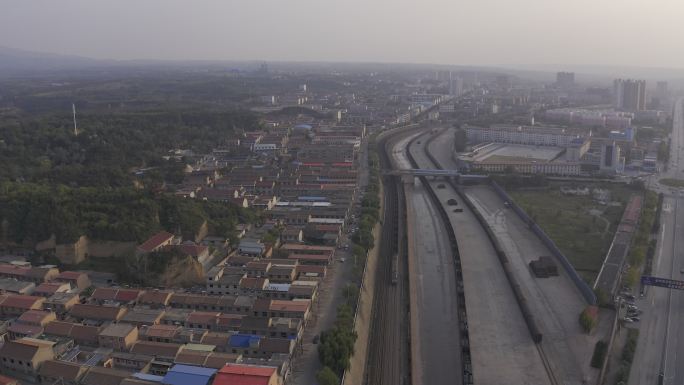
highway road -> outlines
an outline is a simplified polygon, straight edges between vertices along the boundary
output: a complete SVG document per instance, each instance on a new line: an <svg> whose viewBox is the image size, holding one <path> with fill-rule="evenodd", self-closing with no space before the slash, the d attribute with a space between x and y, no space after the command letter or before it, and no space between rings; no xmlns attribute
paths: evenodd
<svg viewBox="0 0 684 385"><path fill-rule="evenodd" d="M549 380L540 357L533 342L497 255L485 231L470 210L463 203L451 186L440 179L429 181L441 202L445 202L450 199L456 199L463 212L454 212L449 205L447 213L455 234L460 254L463 273L466 307L468 314L469 329L474 381L478 384L548 384ZM431 134L427 134L419 138L421 143L415 142L410 149L412 156L421 168L435 168L425 153L425 147ZM440 157L449 153L448 138L440 137L431 144L438 146L446 144L446 151L440 151Z"/></svg>
<svg viewBox="0 0 684 385"><path fill-rule="evenodd" d="M416 308L412 310L418 323L412 327L412 332L419 334L414 339L419 341L418 346L412 346L414 359L420 360L420 369L414 375L414 383L435 385L462 384L461 357L461 345L458 320L457 286L455 280L454 260L448 236L445 232L440 216L427 191L421 184L405 185L407 216L411 231L409 246L413 257L408 260L412 274ZM418 133L409 135L397 141L392 150L393 161L397 168L410 168L410 163L405 152L408 145Z"/></svg>
<svg viewBox="0 0 684 385"><path fill-rule="evenodd" d="M662 384L684 384L684 292L655 287L646 288L644 297L637 300L637 306L645 311L641 318L639 341L631 371L629 384L638 385L660 384L659 374L663 373ZM684 194L679 191L662 186L654 186L657 190L665 193L661 215L661 224L652 275L660 277L682 280L684 276L680 272L684 267ZM680 99L675 105L671 148L670 163L667 171L661 173L658 178L677 178L684 179L684 100Z"/></svg>

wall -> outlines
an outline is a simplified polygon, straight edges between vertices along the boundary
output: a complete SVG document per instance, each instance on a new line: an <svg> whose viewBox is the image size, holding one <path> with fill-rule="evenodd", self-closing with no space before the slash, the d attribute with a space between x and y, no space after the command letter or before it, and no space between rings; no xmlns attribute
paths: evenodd
<svg viewBox="0 0 684 385"><path fill-rule="evenodd" d="M76 242L67 244L62 244L56 245L55 250L55 254L58 259L63 263L68 264L77 264L85 260L88 250L88 242L87 237L81 236Z"/></svg>
<svg viewBox="0 0 684 385"><path fill-rule="evenodd" d="M136 242L122 242L112 241L92 240L88 240L88 250L87 252L89 257L99 258L114 257L118 257L126 254L135 252L137 244Z"/></svg>

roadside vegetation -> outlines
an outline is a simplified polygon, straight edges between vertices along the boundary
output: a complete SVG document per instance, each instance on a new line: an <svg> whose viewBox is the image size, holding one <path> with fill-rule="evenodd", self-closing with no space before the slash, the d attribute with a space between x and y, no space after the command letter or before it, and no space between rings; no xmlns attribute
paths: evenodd
<svg viewBox="0 0 684 385"><path fill-rule="evenodd" d="M668 178L663 178L659 180L659 183L670 187L680 188L684 188L684 179Z"/></svg>
<svg viewBox="0 0 684 385"><path fill-rule="evenodd" d="M615 385L627 384L629 379L629 375L635 352L639 335L639 329L627 329L627 340L622 352L620 366L616 375L615 381Z"/></svg>
<svg viewBox="0 0 684 385"><path fill-rule="evenodd" d="M657 231L659 226L656 221L659 202L658 194L652 191L647 191L644 196L644 200L639 225L633 239L627 259L630 267L627 273L623 278L623 284L633 287L638 283L642 267L647 260L651 260L655 252L657 239L652 238L652 234Z"/></svg>
<svg viewBox="0 0 684 385"><path fill-rule="evenodd" d="M359 293L359 286L362 281L368 253L375 245L375 241L372 231L379 220L381 199L380 192L379 158L376 147L374 137L370 137L368 145L368 161L369 179L365 194L361 202L361 211L358 229L352 237L352 243L351 250L354 260L352 281L345 286L342 294L346 301L338 307L334 327L321 333L318 351L320 360L323 366L316 376L319 385L338 385L341 377L349 367L351 358L354 353L354 344L357 338L354 328L354 319L357 308Z"/></svg>

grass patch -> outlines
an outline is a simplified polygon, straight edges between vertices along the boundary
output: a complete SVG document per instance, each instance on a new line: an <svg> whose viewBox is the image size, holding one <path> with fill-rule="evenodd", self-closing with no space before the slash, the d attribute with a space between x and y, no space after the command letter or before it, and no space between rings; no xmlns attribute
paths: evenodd
<svg viewBox="0 0 684 385"><path fill-rule="evenodd" d="M611 190L611 200L621 202L622 206L608 206L597 203L589 196L562 195L560 191L561 184L551 184L547 188L532 190L516 190L508 191L514 201L534 219L568 258L578 272L587 282L592 283L599 271L612 240L626 203L630 195L636 191L628 186L607 185L599 184L587 185L590 189L595 187Z"/></svg>
<svg viewBox="0 0 684 385"><path fill-rule="evenodd" d="M670 187L680 188L684 187L684 179L667 178L659 179L659 183Z"/></svg>

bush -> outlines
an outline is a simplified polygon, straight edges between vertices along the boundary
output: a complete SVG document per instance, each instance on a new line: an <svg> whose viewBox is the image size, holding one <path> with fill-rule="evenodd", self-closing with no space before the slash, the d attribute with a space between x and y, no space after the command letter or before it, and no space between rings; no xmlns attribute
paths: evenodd
<svg viewBox="0 0 684 385"><path fill-rule="evenodd" d="M359 289L356 285L348 283L342 290L345 301L351 308L355 308L358 299L359 293Z"/></svg>
<svg viewBox="0 0 684 385"><path fill-rule="evenodd" d="M340 381L339 377L327 366L324 366L316 375L316 380L318 383L318 385L339 385Z"/></svg>
<svg viewBox="0 0 684 385"><path fill-rule="evenodd" d="M582 328L586 333L590 333L593 328L595 327L596 323L596 319L591 313L589 309L592 307L588 307L580 314L579 318L579 322Z"/></svg>
<svg viewBox="0 0 684 385"><path fill-rule="evenodd" d="M628 382L630 370L637 344L639 333L639 329L628 329L627 341L623 349L622 356L622 362L619 370L616 376L615 383L616 385L625 384Z"/></svg>
<svg viewBox="0 0 684 385"><path fill-rule="evenodd" d="M595 295L596 295L599 306L605 307L606 306L610 304L611 304L610 299L610 295L606 292L600 289L600 288L596 288L598 289L595 289Z"/></svg>
<svg viewBox="0 0 684 385"><path fill-rule="evenodd" d="M603 365L607 351L607 344L604 340L600 340L596 343L593 355L592 354L591 365L592 367L600 369Z"/></svg>
<svg viewBox="0 0 684 385"><path fill-rule="evenodd" d="M622 357L623 361L631 364L636 349L639 332L639 329L629 329L628 332L627 341L624 347Z"/></svg>

